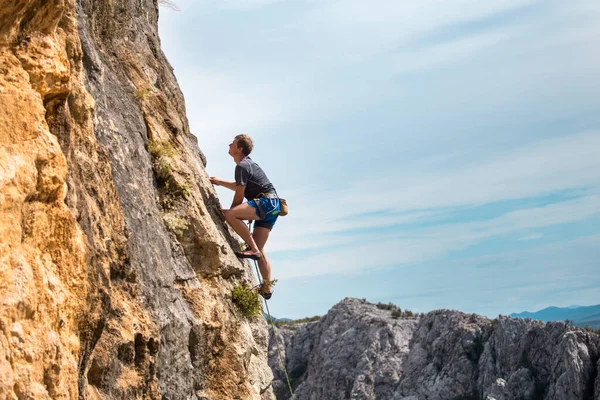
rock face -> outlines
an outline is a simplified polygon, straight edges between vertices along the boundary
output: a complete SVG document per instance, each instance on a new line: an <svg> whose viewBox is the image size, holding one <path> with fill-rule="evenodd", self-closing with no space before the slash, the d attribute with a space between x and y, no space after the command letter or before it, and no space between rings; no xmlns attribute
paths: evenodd
<svg viewBox="0 0 600 400"><path fill-rule="evenodd" d="M269 361L275 377L274 388L278 399L288 399L290 395L285 376L278 357L276 338L290 378L296 399L382 399L391 398L403 373L403 363L408 353L410 339L417 326L417 319L392 319L390 311L379 309L373 305L357 299L346 299L332 308L320 321L300 324L286 325L272 332L269 347Z"/></svg>
<svg viewBox="0 0 600 400"><path fill-rule="evenodd" d="M345 299L330 310L320 321L282 327L272 332L269 349L270 363L276 379L274 386L278 399L290 398L274 339L278 339L287 370L290 374L296 399L402 399L409 400L432 399L494 399L498 400L519 399L600 399L600 379L598 375L600 352L599 336L558 322L546 324L542 322L504 317L492 320L476 315L447 310L434 311L418 319L393 319L390 311L380 310L374 305L355 299Z"/></svg>
<svg viewBox="0 0 600 400"><path fill-rule="evenodd" d="M0 398L49 398L271 399L271 372L267 365L267 330L264 321L249 322L238 315L229 295L234 284L252 281L249 266L237 260L232 249L233 240L218 209L218 202L204 169L206 161L188 127L183 98L172 71L161 50L157 32L158 10L156 0L0 0L0 238Z"/></svg>

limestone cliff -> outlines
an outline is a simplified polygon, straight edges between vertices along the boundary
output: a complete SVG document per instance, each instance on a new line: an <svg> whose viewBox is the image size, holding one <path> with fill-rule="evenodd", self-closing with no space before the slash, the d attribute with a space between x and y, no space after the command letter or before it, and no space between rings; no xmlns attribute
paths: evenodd
<svg viewBox="0 0 600 400"><path fill-rule="evenodd" d="M272 331L269 349L271 365L276 379L274 385L278 399L289 399L285 377L278 358L275 339L279 339L280 349L292 382L295 398L299 400L360 399L394 400L455 399L537 400L548 399L575 400L600 400L600 378L597 373L600 366L600 345L598 335L559 322L551 323L502 317L492 320L476 315L447 310L434 311L420 318L394 318L390 311L381 309L362 300L348 298L336 305L319 321L285 326Z"/></svg>
<svg viewBox="0 0 600 400"><path fill-rule="evenodd" d="M267 365L267 330L264 321L249 322L238 315L229 295L234 284L252 279L248 266L235 259L231 246L235 244L219 212L217 199L205 172L205 160L188 126L183 98L171 69L161 50L157 32L158 10L156 0L0 0L0 399L83 398L246 399L272 398L270 370Z"/></svg>

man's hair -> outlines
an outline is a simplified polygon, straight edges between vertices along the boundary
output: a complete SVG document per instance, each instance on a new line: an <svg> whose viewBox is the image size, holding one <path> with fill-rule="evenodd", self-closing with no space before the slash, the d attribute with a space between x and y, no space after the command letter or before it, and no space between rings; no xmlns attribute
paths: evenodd
<svg viewBox="0 0 600 400"><path fill-rule="evenodd" d="M236 140L237 138L237 144L238 148L242 148L242 151L245 156L247 156L252 152L253 148L253 142L249 135L244 134L240 134L235 137Z"/></svg>

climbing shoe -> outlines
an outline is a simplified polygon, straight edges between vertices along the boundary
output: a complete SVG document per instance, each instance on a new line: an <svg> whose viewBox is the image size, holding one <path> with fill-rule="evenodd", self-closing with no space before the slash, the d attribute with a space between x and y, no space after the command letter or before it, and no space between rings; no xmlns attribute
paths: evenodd
<svg viewBox="0 0 600 400"><path fill-rule="evenodd" d="M272 289L271 288L271 284L267 285L263 282L263 283L254 287L253 289L257 291L261 296L267 300L268 300L272 297L273 293ZM264 290L268 288L271 291L267 292Z"/></svg>
<svg viewBox="0 0 600 400"><path fill-rule="evenodd" d="M261 259L260 258L261 255L260 252L254 252L250 250L246 250L248 251L243 251L237 252L235 253L237 257L242 258L247 258L255 260Z"/></svg>

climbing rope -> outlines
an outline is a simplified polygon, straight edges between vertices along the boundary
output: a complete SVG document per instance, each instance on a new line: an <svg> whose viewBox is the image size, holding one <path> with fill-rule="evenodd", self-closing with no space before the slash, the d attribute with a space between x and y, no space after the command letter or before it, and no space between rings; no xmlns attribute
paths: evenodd
<svg viewBox="0 0 600 400"><path fill-rule="evenodd" d="M295 400L295 397L292 388L289 376L286 368L285 363L280 350L274 323L268 307L267 299L264 299L265 308L266 308L269 321L273 330L273 335L275 342L279 360L285 375L288 387L292 400ZM257 260L253 260L257 276L259 283L259 290L262 290L262 280L260 272L258 266ZM249 221L248 224L250 231L253 222ZM261 309L264 316L264 309L261 301Z"/></svg>
<svg viewBox="0 0 600 400"><path fill-rule="evenodd" d="M273 329L273 335L275 342L279 360L285 375L289 391L292 399L295 400L295 397L292 389L290 380L279 346L279 341L278 341L274 323L268 307L267 299L264 299L264 303L266 308L268 317L269 317L269 321ZM257 261L253 259L257 275L260 284L262 285L261 276L258 267ZM261 309L262 307L262 301L261 303ZM264 314L264 308L263 311L263 316Z"/></svg>

